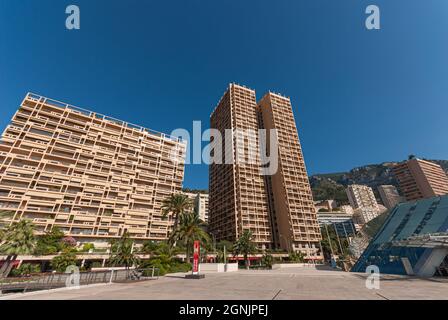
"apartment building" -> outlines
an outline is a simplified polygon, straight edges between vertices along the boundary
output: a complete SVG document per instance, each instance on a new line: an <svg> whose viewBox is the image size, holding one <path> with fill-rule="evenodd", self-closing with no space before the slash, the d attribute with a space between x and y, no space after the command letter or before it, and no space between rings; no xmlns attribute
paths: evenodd
<svg viewBox="0 0 448 320"><path fill-rule="evenodd" d="M354 210L353 219L354 223L361 226L367 223L380 215L380 211L378 208L372 207L360 207Z"/></svg>
<svg viewBox="0 0 448 320"><path fill-rule="evenodd" d="M180 192L183 180L186 143L174 137L64 103L33 94L27 94L18 110L3 133L0 146L0 209L11 211L13 222L25 218L33 220L39 234L57 227L80 242L93 242L98 245L105 244L111 239L120 237L127 230L131 237L138 240L165 240L172 227L172 219L162 219L161 202L173 193Z"/></svg>
<svg viewBox="0 0 448 320"><path fill-rule="evenodd" d="M204 193L184 192L183 193L192 201L194 208L194 209L198 214L200 219L205 222L208 222L209 199L209 195Z"/></svg>
<svg viewBox="0 0 448 320"><path fill-rule="evenodd" d="M396 187L392 185L382 185L378 187L378 191L381 199L383 203L387 209L391 209L401 202L404 202L405 199L399 195L398 191Z"/></svg>
<svg viewBox="0 0 448 320"><path fill-rule="evenodd" d="M353 207L350 205L341 205L340 207L339 205L339 210L342 212L352 215L353 215L354 211Z"/></svg>
<svg viewBox="0 0 448 320"><path fill-rule="evenodd" d="M355 209L365 207L369 207L378 208L378 204L372 189L369 186L352 184L348 186L346 190L347 195L351 206Z"/></svg>
<svg viewBox="0 0 448 320"><path fill-rule="evenodd" d="M196 198L195 201L195 207L199 215L200 219L207 223L208 223L209 211L209 194L199 193Z"/></svg>
<svg viewBox="0 0 448 320"><path fill-rule="evenodd" d="M278 170L270 175L262 175L263 170L259 159L260 151L258 136L248 135L245 140L254 143L243 143L233 135L231 140L224 139L222 154L226 154L235 159L238 150L256 154L256 161L251 163L211 163L210 168L209 189L210 193L209 214L209 224L211 232L215 234L218 241L222 239L234 241L242 234L243 230L251 230L259 247L284 249L304 252L309 258L320 259L319 249L320 231L317 221L316 213L292 110L290 99L268 92L257 105L254 90L235 84L231 84L211 116L211 128L218 129L224 137L224 129L238 130L277 129ZM275 143L268 139L267 144Z"/></svg>
<svg viewBox="0 0 448 320"><path fill-rule="evenodd" d="M426 198L448 194L448 178L446 174L438 164L428 161L415 158L396 165L393 169L393 171L399 183L400 190L405 197L407 201L411 201Z"/></svg>
<svg viewBox="0 0 448 320"><path fill-rule="evenodd" d="M209 230L216 237L217 241L222 240L234 241L240 237L245 230L250 230L253 235L253 239L259 248L271 248L273 244L272 229L272 222L269 213L269 204L265 181L260 169L260 153L258 135L246 137L246 143L241 143L237 136L236 131L258 131L258 116L255 91L232 83L219 102L212 114L210 120L211 128L216 129L225 137L227 132L231 132L230 138L222 138L222 150L217 151L219 147L215 138L211 142L214 157L218 157L218 151L222 156L221 163L213 162L209 168ZM252 161L237 161L237 151L248 154L250 148L255 157Z"/></svg>
<svg viewBox="0 0 448 320"><path fill-rule="evenodd" d="M317 217L302 150L295 121L291 103L289 98L269 92L258 102L258 109L260 116L260 128L277 131L278 157L278 170L272 175L265 176L269 190L272 213L274 217L274 235L280 247L294 251L300 251L306 254L309 258L318 259L321 235ZM273 143L268 133L267 145Z"/></svg>

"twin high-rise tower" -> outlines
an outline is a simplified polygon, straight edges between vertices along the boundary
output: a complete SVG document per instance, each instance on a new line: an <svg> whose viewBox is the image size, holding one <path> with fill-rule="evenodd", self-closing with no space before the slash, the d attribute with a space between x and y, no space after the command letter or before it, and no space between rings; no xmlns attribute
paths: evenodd
<svg viewBox="0 0 448 320"><path fill-rule="evenodd" d="M320 231L300 143L289 98L268 92L257 104L255 91L232 83L221 99L211 116L211 128L219 131L223 138L222 156L238 159L238 153L242 151L255 154L252 160L244 162L232 161L211 164L209 184L210 199L209 208L209 226L218 241L223 239L234 241L246 230L250 230L257 245L261 248L280 248L290 251L302 251L309 259L320 259L319 251ZM265 144L268 150L274 150L278 156L268 155L277 161L275 171L266 173L262 171L265 148L260 148ZM267 129L265 143L258 134L246 134L243 139L239 139L238 131L247 132L258 132L259 129ZM234 133L227 139L225 132L229 130ZM276 135L272 136L268 133L275 129ZM278 147L271 149L272 143Z"/></svg>

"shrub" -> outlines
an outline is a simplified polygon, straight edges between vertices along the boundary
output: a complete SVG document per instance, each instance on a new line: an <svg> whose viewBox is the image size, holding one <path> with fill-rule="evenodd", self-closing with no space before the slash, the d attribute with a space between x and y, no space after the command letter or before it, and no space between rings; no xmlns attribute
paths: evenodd
<svg viewBox="0 0 448 320"><path fill-rule="evenodd" d="M269 269L271 269L273 264L274 259L272 255L268 254L266 254L262 256L261 263L263 266Z"/></svg>
<svg viewBox="0 0 448 320"><path fill-rule="evenodd" d="M76 241L73 237L67 236L62 239L62 242L67 246L71 247L75 247L77 243Z"/></svg>
<svg viewBox="0 0 448 320"><path fill-rule="evenodd" d="M27 263L25 263L16 268L11 271L11 275L15 277L22 276L27 276L34 273L38 273L41 271L39 265Z"/></svg>
<svg viewBox="0 0 448 320"><path fill-rule="evenodd" d="M301 252L293 252L289 254L289 261L293 263L303 263L305 261L305 257L303 253Z"/></svg>
<svg viewBox="0 0 448 320"><path fill-rule="evenodd" d="M77 258L76 260L76 254L67 250L60 255L55 257L51 260L51 266L55 271L60 272L65 272L68 266L75 265L76 265Z"/></svg>
<svg viewBox="0 0 448 320"><path fill-rule="evenodd" d="M175 260L170 260L163 256L147 260L142 262L139 267L142 268L150 268L154 267L159 269L159 275L162 276L168 273L187 272L191 270L191 264L187 263L180 262Z"/></svg>
<svg viewBox="0 0 448 320"><path fill-rule="evenodd" d="M102 267L102 263L97 261L91 263L91 268L100 268Z"/></svg>
<svg viewBox="0 0 448 320"><path fill-rule="evenodd" d="M81 251L84 252L89 252L90 250L94 250L95 248L94 244L92 243L84 243L82 248Z"/></svg>

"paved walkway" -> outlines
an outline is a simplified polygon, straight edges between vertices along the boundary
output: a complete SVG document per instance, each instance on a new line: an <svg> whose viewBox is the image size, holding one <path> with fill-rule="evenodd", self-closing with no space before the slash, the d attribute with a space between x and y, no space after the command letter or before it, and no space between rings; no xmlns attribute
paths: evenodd
<svg viewBox="0 0 448 320"><path fill-rule="evenodd" d="M235 300L244 300L249 299L260 300L283 299L341 299L345 300L364 299L375 299L379 300L392 299L448 299L448 281L441 279L422 279L397 276L382 276L379 290L368 290L365 285L366 275L329 270L318 270L305 268L263 271L241 271L234 273L207 273L205 279L184 279L183 274L174 274L155 280L123 284L112 284L88 287L74 290L64 290L33 293L10 296L9 299L49 299L53 300L78 299L90 300L125 299L176 299L199 300L207 299L218 300L224 299Z"/></svg>

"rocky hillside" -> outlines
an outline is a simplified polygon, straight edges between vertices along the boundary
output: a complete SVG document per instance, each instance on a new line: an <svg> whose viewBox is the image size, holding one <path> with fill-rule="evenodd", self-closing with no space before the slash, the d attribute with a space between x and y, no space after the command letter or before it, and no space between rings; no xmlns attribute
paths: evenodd
<svg viewBox="0 0 448 320"><path fill-rule="evenodd" d="M334 199L344 202L349 202L345 193L345 186L352 184L360 184L367 185L373 188L378 198L378 196L376 188L380 185L387 184L398 186L397 182L392 172L392 167L398 163L395 162L387 162L380 164L373 164L355 168L347 172L314 175L310 177L310 182L315 200ZM428 160L438 164L448 173L448 160Z"/></svg>

